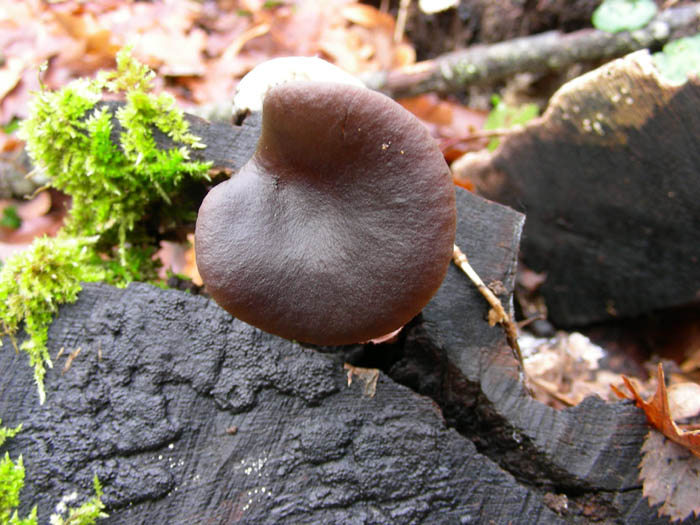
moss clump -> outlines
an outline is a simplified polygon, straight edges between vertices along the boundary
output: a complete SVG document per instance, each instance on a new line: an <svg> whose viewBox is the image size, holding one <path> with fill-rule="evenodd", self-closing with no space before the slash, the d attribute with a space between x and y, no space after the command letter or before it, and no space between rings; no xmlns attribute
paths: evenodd
<svg viewBox="0 0 700 525"><path fill-rule="evenodd" d="M154 73L131 57L127 49L117 54L117 70L99 73L96 79L75 81L57 92L41 91L31 105L29 118L21 124L20 137L27 141L27 150L35 163L44 167L51 178L50 185L70 195L72 199L72 207L66 222L66 232L71 235L85 236L100 235L100 247L106 250L115 245L124 264L128 244L144 246L153 242L136 226L146 216L150 206L159 200L168 205L177 194L185 177L207 177L209 164L189 160L190 149L204 147L199 138L189 133L187 122L169 94L151 95ZM104 91L123 94L126 104L113 114L106 105L98 105ZM154 126L182 146L165 150L157 148L153 135ZM114 116L123 129L116 145L112 139Z"/></svg>
<svg viewBox="0 0 700 525"><path fill-rule="evenodd" d="M36 525L36 508L33 509L29 517L25 519L20 519L17 514L16 508L19 504L19 494L24 484L25 473L21 455L18 459L16 463L11 460L7 452L4 457L0 460L0 525L10 524L11 525ZM14 429L10 429L0 426L0 445L1 447L5 440L14 437L21 429L21 424Z"/></svg>
<svg viewBox="0 0 700 525"><path fill-rule="evenodd" d="M179 195L185 183L197 179L208 179L209 164L190 160L191 149L204 147L199 138L189 133L187 122L169 94L151 94L154 73L131 57L129 49L118 52L116 71L101 72L95 79L80 79L55 92L42 89L30 104L30 116L20 125L20 134L34 163L44 168L50 179L49 185L70 195L72 204L62 231L57 237L39 239L26 251L10 259L0 271L0 315L3 335L13 336L22 325L28 337L19 348L27 353L34 370L41 402L45 399L43 380L46 366L51 366L46 344L49 325L59 305L76 300L82 282L105 281L122 287L134 280L150 280L156 277L157 264L152 258L158 246L157 231L173 227L194 217L194 210L184 206ZM126 103L113 113L108 105L99 103L105 90L122 95ZM153 133L155 128L168 136L179 146L168 149L158 149ZM121 127L120 134L113 133L114 118Z"/></svg>
<svg viewBox="0 0 700 525"><path fill-rule="evenodd" d="M81 288L80 282L103 280L107 274L94 248L95 239L75 238L63 234L56 238L42 237L35 240L29 248L9 259L0 272L0 315L3 332L13 336L23 322L27 338L19 347L28 354L38 388L41 403L45 400L43 381L46 367L52 364L46 347L48 328L60 304L74 301Z"/></svg>
<svg viewBox="0 0 700 525"><path fill-rule="evenodd" d="M19 494L24 484L25 473L21 455L14 463L10 458L7 452L4 457L0 462L0 525L36 525L37 521L36 512L36 507L32 509L30 515L24 519L19 519L16 508L19 504Z"/></svg>

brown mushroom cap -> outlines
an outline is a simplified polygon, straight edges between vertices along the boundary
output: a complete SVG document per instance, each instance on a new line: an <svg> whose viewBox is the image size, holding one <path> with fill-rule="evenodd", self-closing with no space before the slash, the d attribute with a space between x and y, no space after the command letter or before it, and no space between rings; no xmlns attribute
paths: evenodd
<svg viewBox="0 0 700 525"><path fill-rule="evenodd" d="M262 131L255 155L232 178L210 190L200 208L196 228L196 254L199 271L210 294L225 309L242 320L281 337L317 344L348 344L376 338L397 329L419 313L441 285L451 258L456 228L455 194L449 169L431 136L417 119L390 98L367 89L334 83L292 82L273 88L264 100Z"/></svg>

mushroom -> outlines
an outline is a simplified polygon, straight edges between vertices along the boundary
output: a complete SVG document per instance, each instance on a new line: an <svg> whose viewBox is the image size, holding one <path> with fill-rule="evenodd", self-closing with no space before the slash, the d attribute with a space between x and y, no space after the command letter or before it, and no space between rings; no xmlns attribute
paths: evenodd
<svg viewBox="0 0 700 525"><path fill-rule="evenodd" d="M270 89L278 85L293 81L315 81L341 83L361 87L365 87L361 80L335 65L322 59L315 57L291 56L293 57L279 57L262 62L245 75L238 84L233 99L233 122L239 124L250 113L256 113L262 110L263 101Z"/></svg>
<svg viewBox="0 0 700 525"><path fill-rule="evenodd" d="M233 177L213 188L202 203L197 220L195 238L197 265L209 293L226 311L248 323L285 338L322 345L350 344L377 338L401 327L421 311L440 286L452 257L456 225L455 194L450 171L432 137L418 120L390 98L367 89L345 84L318 82L291 82L271 88L264 100L261 135L254 155Z"/></svg>

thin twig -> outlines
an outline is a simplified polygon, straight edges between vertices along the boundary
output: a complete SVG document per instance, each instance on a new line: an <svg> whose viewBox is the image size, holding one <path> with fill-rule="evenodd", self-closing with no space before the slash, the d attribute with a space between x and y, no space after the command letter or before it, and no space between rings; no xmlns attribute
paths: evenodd
<svg viewBox="0 0 700 525"><path fill-rule="evenodd" d="M411 1L412 0L400 0L400 3L397 15L395 30L394 35L394 42L398 44L403 38L407 19L408 15L408 11Z"/></svg>
<svg viewBox="0 0 700 525"><path fill-rule="evenodd" d="M466 256L459 247L455 244L453 250L453 260L458 267L468 276L491 307L489 314L489 324L492 326L497 323L501 325L505 332L507 340L510 346L524 371L523 359L517 338L517 327L512 317L507 314L501 302L491 290L487 287L479 276L471 266Z"/></svg>

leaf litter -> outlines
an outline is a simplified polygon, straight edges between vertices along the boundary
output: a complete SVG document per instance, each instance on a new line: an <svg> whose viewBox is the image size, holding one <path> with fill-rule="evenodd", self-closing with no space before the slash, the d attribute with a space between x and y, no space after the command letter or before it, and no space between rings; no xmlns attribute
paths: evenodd
<svg viewBox="0 0 700 525"><path fill-rule="evenodd" d="M334 0L321 4L311 0L283 3L252 0L205 2L127 2L112 0L97 3L72 0L56 3L29 0L25 2L7 2L0 6L0 41L4 62L0 62L0 126L24 116L31 93L39 89L39 66L49 64L40 80L49 88L56 88L79 76L91 75L101 68L113 66L115 51L126 44L134 45L134 54L158 73L159 88L170 91L184 108L230 98L239 79L257 64L275 56L318 55L355 74L395 68L416 62L416 52L406 39L395 42L396 19L372 6L348 0ZM606 352L581 334L561 332L550 338L521 337L521 347L532 347L524 362L530 378L535 378L533 388L536 399L559 408L576 404L592 393L609 400L610 386L634 385L629 379L602 366ZM676 520L699 511L698 459L692 452L652 430L644 443L642 467L645 494L652 505L664 502L658 511ZM426 123L448 158L481 149L489 140L475 133L482 128L487 114L429 94L402 103ZM58 229L66 203L52 193L26 206L22 201L3 201L3 207L12 206L27 212L21 223L27 232L2 231L0 254L22 248L32 237ZM700 380L700 347L680 365L680 374L671 374L672 385L663 390L668 410L661 418L663 428L677 429L678 436L695 437L699 431L676 425L667 413L689 415L700 397L697 384L686 380ZM193 251L190 246L163 246L164 266L198 280ZM656 387L654 377L634 389L632 397L643 407L642 393ZM0 132L0 141L6 149L15 142L11 133ZM658 408L664 404L654 397L647 405Z"/></svg>
<svg viewBox="0 0 700 525"><path fill-rule="evenodd" d="M700 424L679 425L673 420L693 418L700 414L700 406L697 393L698 385L694 383L680 383L671 388L666 387L663 366L659 362L656 391L649 401L645 401L631 380L623 376L624 383L629 393L624 392L613 386L613 390L620 397L633 400L644 412L649 422L656 430L651 430L647 435L642 449L643 457L640 467L640 477L643 482L643 495L649 499L649 505L663 504L658 510L659 514L668 516L672 521L684 519L692 513L697 517L700 513Z"/></svg>

